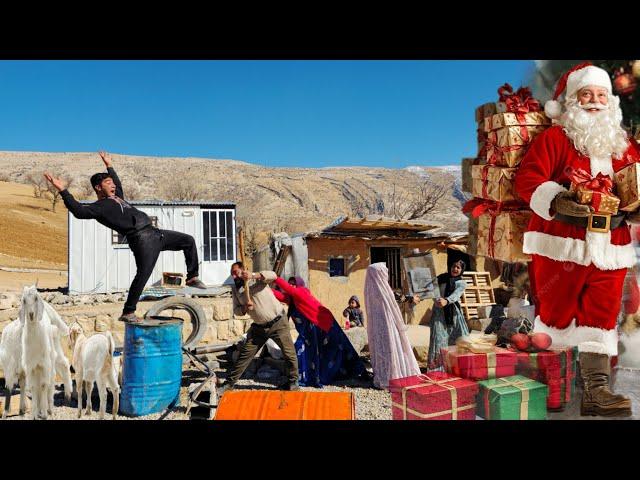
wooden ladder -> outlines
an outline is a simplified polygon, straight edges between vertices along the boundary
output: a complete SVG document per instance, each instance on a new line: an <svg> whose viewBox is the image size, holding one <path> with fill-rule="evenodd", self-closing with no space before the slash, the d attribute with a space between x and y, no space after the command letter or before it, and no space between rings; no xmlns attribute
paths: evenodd
<svg viewBox="0 0 640 480"><path fill-rule="evenodd" d="M291 245L283 245L280 249L277 256L275 261L273 270L277 276L280 276L284 268L286 261L291 250Z"/></svg>
<svg viewBox="0 0 640 480"><path fill-rule="evenodd" d="M460 304L464 315L467 321L474 317L478 319L478 307L486 305L491 305L495 304L495 295L491 283L490 272L484 272L466 271L462 276L467 285L465 290L460 300Z"/></svg>

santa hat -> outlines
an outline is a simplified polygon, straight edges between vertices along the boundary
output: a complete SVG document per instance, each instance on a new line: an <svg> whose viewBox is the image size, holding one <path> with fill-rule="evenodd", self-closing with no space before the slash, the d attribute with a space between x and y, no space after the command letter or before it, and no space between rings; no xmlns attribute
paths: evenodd
<svg viewBox="0 0 640 480"><path fill-rule="evenodd" d="M589 62L585 62L574 67L565 73L559 80L557 84L553 99L545 103L545 113L549 118L556 119L560 117L562 113L562 106L557 100L566 88L565 100L575 94L581 89L590 85L606 88L611 95L612 91L612 86L609 74L604 70L598 67L594 66Z"/></svg>

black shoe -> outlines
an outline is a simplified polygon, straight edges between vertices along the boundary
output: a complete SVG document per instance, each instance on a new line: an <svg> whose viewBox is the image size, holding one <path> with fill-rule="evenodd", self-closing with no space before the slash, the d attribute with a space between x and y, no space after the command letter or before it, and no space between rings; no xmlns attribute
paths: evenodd
<svg viewBox="0 0 640 480"><path fill-rule="evenodd" d="M201 289L205 289L209 288L200 280L198 279L190 283L188 281L186 284L187 287L191 287Z"/></svg>

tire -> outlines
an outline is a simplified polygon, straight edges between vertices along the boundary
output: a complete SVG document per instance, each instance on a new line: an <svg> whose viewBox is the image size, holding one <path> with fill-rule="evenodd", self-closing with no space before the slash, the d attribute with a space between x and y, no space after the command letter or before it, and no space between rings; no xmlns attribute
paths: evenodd
<svg viewBox="0 0 640 480"><path fill-rule="evenodd" d="M190 348L196 347L206 332L208 324L205 313L201 305L193 299L182 297L169 297L154 304L146 313L144 317L160 316L163 311L171 309L184 310L188 312L190 316L192 327L192 331L188 338L183 343L183 347Z"/></svg>

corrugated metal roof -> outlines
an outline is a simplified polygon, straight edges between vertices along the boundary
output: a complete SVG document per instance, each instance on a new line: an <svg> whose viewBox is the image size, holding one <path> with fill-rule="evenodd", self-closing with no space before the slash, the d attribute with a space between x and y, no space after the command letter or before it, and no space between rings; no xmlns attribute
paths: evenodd
<svg viewBox="0 0 640 480"><path fill-rule="evenodd" d="M228 207L236 207L235 202L205 200L193 201L172 201L151 199L153 200L127 200L128 203L132 205L147 206L153 205L154 206L205 206ZM95 200L81 200L80 203L85 204L89 204L95 202Z"/></svg>

